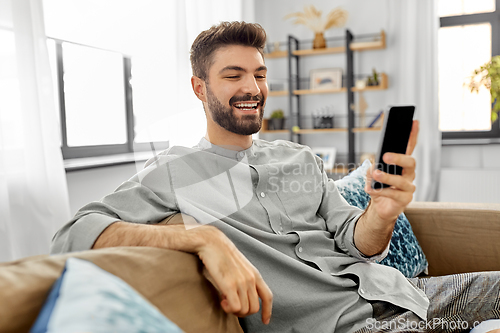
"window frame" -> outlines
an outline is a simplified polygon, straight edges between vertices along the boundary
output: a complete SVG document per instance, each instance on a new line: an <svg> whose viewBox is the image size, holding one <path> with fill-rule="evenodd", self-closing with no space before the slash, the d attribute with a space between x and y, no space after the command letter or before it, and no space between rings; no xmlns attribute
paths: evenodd
<svg viewBox="0 0 500 333"><path fill-rule="evenodd" d="M496 7L494 12L462 15L454 16L440 17L440 27L446 27L468 25L482 23L490 23L492 30L492 57L496 55L500 55L500 0L496 0ZM487 139L500 138L500 122L499 119L492 123L491 131L442 131L442 140L451 139Z"/></svg>
<svg viewBox="0 0 500 333"><path fill-rule="evenodd" d="M81 158L105 156L131 153L141 151L160 151L169 147L169 141L158 142L140 143L134 142L135 136L134 127L133 94L131 81L132 77L132 64L131 57L122 54L123 64L123 80L125 96L126 130L127 142L122 144L77 146L68 146L67 141L66 109L64 89L64 65L62 43L68 43L103 50L99 48L50 37L46 38L54 40L56 49L57 94L59 101L59 108L61 132L61 149L64 160L70 159Z"/></svg>

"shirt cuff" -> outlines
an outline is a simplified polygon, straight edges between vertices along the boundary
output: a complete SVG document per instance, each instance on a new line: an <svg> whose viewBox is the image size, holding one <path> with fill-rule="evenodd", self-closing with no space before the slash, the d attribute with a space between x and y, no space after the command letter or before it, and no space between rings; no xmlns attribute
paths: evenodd
<svg viewBox="0 0 500 333"><path fill-rule="evenodd" d="M354 241L354 233L355 227L360 218L362 214L360 214L357 219L350 223L347 231L347 239L345 243L348 250L351 255L355 257L366 261L373 262L379 262L383 260L388 254L390 246L390 240L382 253L371 256L366 256L355 246Z"/></svg>
<svg viewBox="0 0 500 333"><path fill-rule="evenodd" d="M94 244L97 239L106 228L113 223L121 220L117 218L97 213L92 213L82 217L71 226L66 244L65 252L83 251L92 249Z"/></svg>

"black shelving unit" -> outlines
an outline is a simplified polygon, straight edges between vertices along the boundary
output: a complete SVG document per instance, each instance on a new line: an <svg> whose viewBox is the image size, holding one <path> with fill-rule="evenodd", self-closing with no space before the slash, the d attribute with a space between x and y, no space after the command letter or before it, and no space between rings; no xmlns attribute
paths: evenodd
<svg viewBox="0 0 500 333"><path fill-rule="evenodd" d="M293 54L293 50L299 50L299 40L289 34L288 39L288 84L289 107L290 117L292 120L289 125L290 127L290 141L296 142L300 142L301 134L296 134L291 130L295 126L299 126L301 129L300 104L300 95L295 95L293 90L299 89L300 78L299 75L299 56ZM295 74L293 71L293 61L295 61ZM296 104L296 108L294 108L294 101ZM294 110L298 110L295 113Z"/></svg>
<svg viewBox="0 0 500 333"><path fill-rule="evenodd" d="M288 94L290 115L292 119L290 123L290 129L294 126L301 128L300 95L294 93L294 90L300 90L299 65L300 67L299 55L295 55L294 52L300 49L300 41L292 35L288 35L288 71L289 89ZM352 89L354 86L354 76L353 53L351 46L354 37L350 31L346 30L345 36L346 70L345 80L346 84L347 94L348 126L347 130L348 138L348 161L349 165L355 165L355 134L353 131L355 124L354 97L354 93ZM301 134L291 131L291 141L301 143Z"/></svg>

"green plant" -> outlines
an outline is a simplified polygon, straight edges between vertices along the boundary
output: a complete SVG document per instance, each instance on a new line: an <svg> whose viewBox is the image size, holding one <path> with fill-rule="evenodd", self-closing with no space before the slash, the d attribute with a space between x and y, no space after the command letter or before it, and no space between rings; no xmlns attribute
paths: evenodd
<svg viewBox="0 0 500 333"><path fill-rule="evenodd" d="M283 110L279 109L273 111L270 117L272 119L280 119L284 118L284 115Z"/></svg>
<svg viewBox="0 0 500 333"><path fill-rule="evenodd" d="M500 97L500 55L492 57L490 61L474 71L474 75L471 76L468 85L472 92L478 93L480 87L484 85L490 91L491 97L492 109L491 118L493 122L498 119L498 114L500 110L500 102L498 102Z"/></svg>
<svg viewBox="0 0 500 333"><path fill-rule="evenodd" d="M378 74L375 69L375 68L372 69L373 75L373 80L375 85L378 85Z"/></svg>
<svg viewBox="0 0 500 333"><path fill-rule="evenodd" d="M368 76L367 81L367 85L370 86L375 86L379 85L378 77L378 73L376 71L374 67L372 70L373 75L372 76Z"/></svg>

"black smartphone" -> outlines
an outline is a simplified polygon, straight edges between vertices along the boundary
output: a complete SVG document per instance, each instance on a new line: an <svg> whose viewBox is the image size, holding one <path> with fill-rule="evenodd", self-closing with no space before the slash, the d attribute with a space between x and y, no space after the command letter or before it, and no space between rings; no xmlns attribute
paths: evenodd
<svg viewBox="0 0 500 333"><path fill-rule="evenodd" d="M402 175L402 167L394 165L389 165L384 162L382 158L385 153L390 152L402 154L406 153L408 143L412 127L415 106L391 106L384 114L384 119L382 131L382 135L375 161L375 168L389 174L398 175ZM391 186L389 185L372 180L372 184L371 185L373 189L379 189L389 187Z"/></svg>

